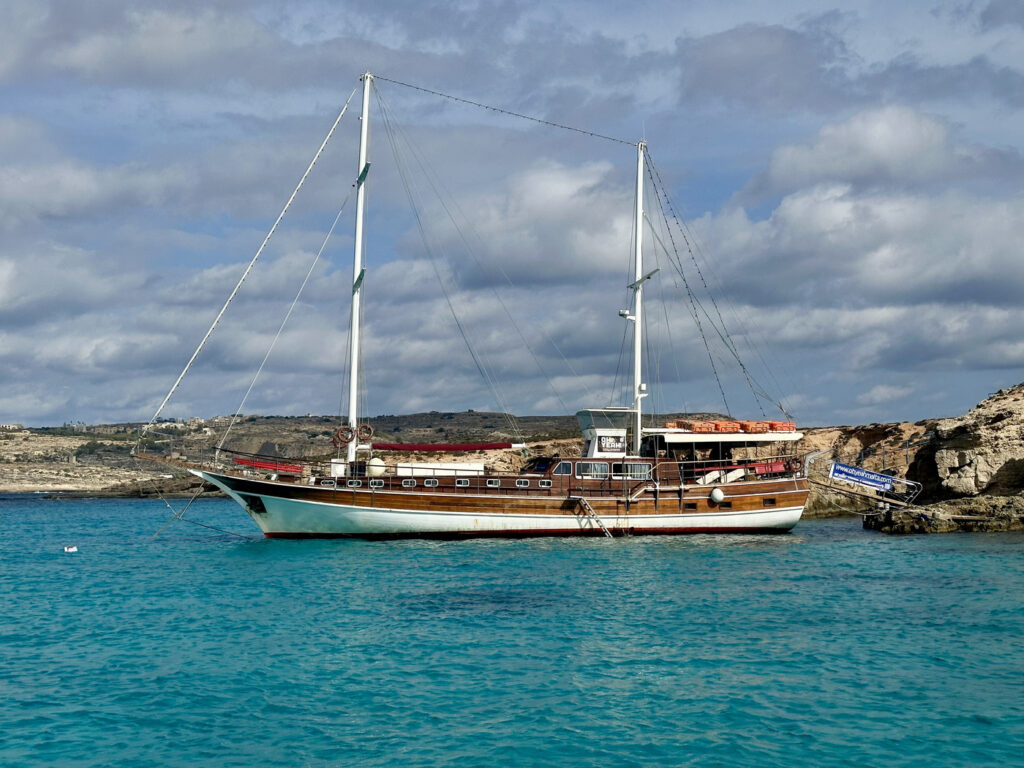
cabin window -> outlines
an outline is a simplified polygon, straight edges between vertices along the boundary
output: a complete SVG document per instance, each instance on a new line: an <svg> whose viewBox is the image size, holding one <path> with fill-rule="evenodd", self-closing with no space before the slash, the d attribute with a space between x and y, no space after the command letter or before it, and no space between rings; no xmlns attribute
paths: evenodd
<svg viewBox="0 0 1024 768"><path fill-rule="evenodd" d="M384 488L384 481L381 479L371 479L369 482L369 486L372 488Z"/></svg>
<svg viewBox="0 0 1024 768"><path fill-rule="evenodd" d="M458 478L455 482L457 487L469 487L469 478Z"/></svg>
<svg viewBox="0 0 1024 768"><path fill-rule="evenodd" d="M347 486L350 488L358 488L362 486L362 480L357 480L351 479L347 481Z"/></svg>
<svg viewBox="0 0 1024 768"><path fill-rule="evenodd" d="M697 510L697 502L684 502L684 510Z"/></svg>
<svg viewBox="0 0 1024 768"><path fill-rule="evenodd" d="M552 481L547 479L540 479L539 482L539 488L552 488Z"/></svg>
<svg viewBox="0 0 1024 768"><path fill-rule="evenodd" d="M327 487L332 487L336 486L336 481L332 479L325 479L320 481L320 485Z"/></svg>
<svg viewBox="0 0 1024 768"><path fill-rule="evenodd" d="M599 479L606 479L608 476L608 464L605 462L579 462L577 465L577 472L576 476L580 478Z"/></svg>
<svg viewBox="0 0 1024 768"><path fill-rule="evenodd" d="M720 509L731 509L732 507L732 502L730 501L724 501L719 503L719 505L718 505Z"/></svg>
<svg viewBox="0 0 1024 768"><path fill-rule="evenodd" d="M764 507L772 507L776 506L776 499L769 497L767 498L763 498L762 502Z"/></svg>
<svg viewBox="0 0 1024 768"><path fill-rule="evenodd" d="M488 488L496 488L500 487L500 479L487 479L486 484Z"/></svg>
<svg viewBox="0 0 1024 768"><path fill-rule="evenodd" d="M637 463L627 462L625 463L614 463L612 466L612 474L617 477L623 477L631 479L650 479L651 475L651 464L646 462L642 463Z"/></svg>
<svg viewBox="0 0 1024 768"><path fill-rule="evenodd" d="M530 481L526 479L516 479L516 487L521 488L528 488Z"/></svg>
<svg viewBox="0 0 1024 768"><path fill-rule="evenodd" d="M407 478L402 480L402 487L407 488L412 488L416 486L416 479Z"/></svg>
<svg viewBox="0 0 1024 768"><path fill-rule="evenodd" d="M553 471L552 475L572 475L572 466L571 462L566 461L562 461L557 465Z"/></svg>
<svg viewBox="0 0 1024 768"><path fill-rule="evenodd" d="M424 486L429 487L438 487L438 480L435 478L429 478L424 481Z"/></svg>

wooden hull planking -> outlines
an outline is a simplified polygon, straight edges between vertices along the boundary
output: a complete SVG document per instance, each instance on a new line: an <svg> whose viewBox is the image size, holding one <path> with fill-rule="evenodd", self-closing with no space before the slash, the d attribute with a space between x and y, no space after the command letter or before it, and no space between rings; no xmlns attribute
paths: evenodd
<svg viewBox="0 0 1024 768"><path fill-rule="evenodd" d="M324 488L243 477L192 468L192 472L224 491L244 508L268 538L443 538L564 536L604 536L602 528L583 511L576 495L532 495L411 491L377 491L366 489ZM586 499L605 527L614 535L650 535L654 534L787 532L799 521L808 494L806 480L791 479L717 486L727 494L719 505L709 500L707 487L688 487L669 491L651 490L632 500L622 496L590 497Z"/></svg>

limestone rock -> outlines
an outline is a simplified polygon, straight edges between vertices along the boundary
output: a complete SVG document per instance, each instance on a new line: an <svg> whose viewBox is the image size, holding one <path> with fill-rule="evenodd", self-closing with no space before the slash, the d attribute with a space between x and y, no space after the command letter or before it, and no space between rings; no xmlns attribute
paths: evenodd
<svg viewBox="0 0 1024 768"><path fill-rule="evenodd" d="M950 500L919 508L891 509L883 514L865 517L863 527L892 534L1024 531L1024 495L1010 496L982 496Z"/></svg>
<svg viewBox="0 0 1024 768"><path fill-rule="evenodd" d="M1024 490L1024 383L994 394L963 416L938 420L930 424L934 437L917 454L907 476L924 484L923 500L933 501L986 494L1009 496Z"/></svg>

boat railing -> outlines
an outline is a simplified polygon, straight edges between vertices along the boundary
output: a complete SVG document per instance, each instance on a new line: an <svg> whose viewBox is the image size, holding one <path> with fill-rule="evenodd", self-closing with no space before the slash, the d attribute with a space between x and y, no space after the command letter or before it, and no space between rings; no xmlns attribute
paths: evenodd
<svg viewBox="0 0 1024 768"><path fill-rule="evenodd" d="M397 463L376 465L363 461L340 477L331 471L339 466L322 457L295 459L223 449L207 449L183 462L190 465L334 490L429 491L433 489L459 493L572 495L584 493L591 497L622 497L634 499L649 491L695 485L708 486L741 482L787 479L803 476L803 467L798 457L792 454L737 458L678 461L659 459L607 462L605 473L596 473L575 464L589 464L583 459L574 459L572 475L545 475L532 473L480 471L478 465L461 471L454 467L411 466ZM622 470L642 464L651 465L643 472Z"/></svg>
<svg viewBox="0 0 1024 768"><path fill-rule="evenodd" d="M779 454L763 457L724 458L682 461L659 461L656 468L656 479L662 483L677 481L682 484L711 485L725 484L746 481L784 479L798 477L802 475L802 464L796 454Z"/></svg>

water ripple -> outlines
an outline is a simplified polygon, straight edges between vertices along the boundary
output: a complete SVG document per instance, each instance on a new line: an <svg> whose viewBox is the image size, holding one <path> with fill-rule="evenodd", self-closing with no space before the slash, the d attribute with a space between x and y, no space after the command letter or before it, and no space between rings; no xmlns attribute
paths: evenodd
<svg viewBox="0 0 1024 768"><path fill-rule="evenodd" d="M248 540L174 524L152 543L148 538L168 516L162 504L138 501L4 499L0 508L0 762L6 765L157 765L376 766L456 764L577 765L1021 765L1024 740L1024 536L886 538L862 532L855 521L807 521L791 536L451 542L299 542ZM251 534L248 522L230 502L207 501L196 504L196 519ZM63 554L64 544L78 544L78 554Z"/></svg>

